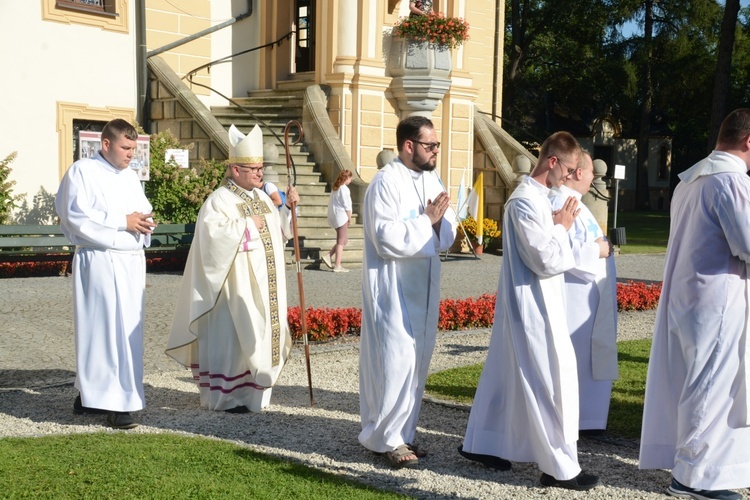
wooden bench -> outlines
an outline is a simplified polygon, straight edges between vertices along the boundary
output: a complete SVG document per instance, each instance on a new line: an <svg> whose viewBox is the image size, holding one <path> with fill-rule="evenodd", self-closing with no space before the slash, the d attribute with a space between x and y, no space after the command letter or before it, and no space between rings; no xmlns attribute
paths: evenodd
<svg viewBox="0 0 750 500"><path fill-rule="evenodd" d="M0 261L7 262L38 261L71 261L75 248L62 232L59 225L0 225Z"/></svg>
<svg viewBox="0 0 750 500"><path fill-rule="evenodd" d="M69 266L76 248L62 232L59 225L0 225L0 262L57 261L67 261ZM146 249L147 256L166 256L187 253L193 238L194 230L194 224L162 224L157 227L152 236L151 247Z"/></svg>

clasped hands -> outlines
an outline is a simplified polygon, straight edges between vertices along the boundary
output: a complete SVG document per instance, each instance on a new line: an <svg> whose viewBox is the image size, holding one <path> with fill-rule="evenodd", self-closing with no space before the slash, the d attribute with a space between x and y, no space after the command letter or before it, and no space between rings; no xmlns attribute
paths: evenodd
<svg viewBox="0 0 750 500"><path fill-rule="evenodd" d="M153 213L145 214L138 212L133 212L133 213L126 215L127 227L127 231L137 234L152 234L154 229L159 225L153 220Z"/></svg>
<svg viewBox="0 0 750 500"><path fill-rule="evenodd" d="M447 210L450 206L450 198L446 192L442 192L433 200L428 200L427 205L425 208L424 212L429 218L432 224L434 225L441 220Z"/></svg>

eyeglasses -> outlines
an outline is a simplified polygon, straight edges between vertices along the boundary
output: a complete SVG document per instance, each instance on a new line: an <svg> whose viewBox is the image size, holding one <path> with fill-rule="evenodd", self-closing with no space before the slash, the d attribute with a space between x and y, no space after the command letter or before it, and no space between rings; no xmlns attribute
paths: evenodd
<svg viewBox="0 0 750 500"><path fill-rule="evenodd" d="M264 169L264 167L262 166L249 166L237 164L235 164L236 166L240 168L249 169L251 173L258 173Z"/></svg>
<svg viewBox="0 0 750 500"><path fill-rule="evenodd" d="M555 157L562 167L565 167L567 171L567 173L564 177L568 177L570 176L576 171L577 167L575 168L567 168L561 158L557 157L559 156L552 155L547 158L550 158Z"/></svg>
<svg viewBox="0 0 750 500"><path fill-rule="evenodd" d="M423 142L415 140L412 140L412 142L417 143L423 146L427 151L431 152L435 150L435 149L439 149L441 144L440 142L430 143Z"/></svg>

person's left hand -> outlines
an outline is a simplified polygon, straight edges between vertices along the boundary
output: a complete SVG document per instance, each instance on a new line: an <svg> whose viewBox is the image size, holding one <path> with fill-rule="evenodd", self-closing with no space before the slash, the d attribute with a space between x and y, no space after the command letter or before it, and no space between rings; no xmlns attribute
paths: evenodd
<svg viewBox="0 0 750 500"><path fill-rule="evenodd" d="M428 200L427 206L425 207L424 212L429 218L433 225L440 221L447 210L450 206L450 198L446 192L442 192L437 195L434 201Z"/></svg>
<svg viewBox="0 0 750 500"><path fill-rule="evenodd" d="M127 230L136 234L152 234L154 229L157 227L157 223L153 221L153 213L145 214L138 212L134 212L126 215Z"/></svg>
<svg viewBox="0 0 750 500"><path fill-rule="evenodd" d="M299 196L295 187L291 186L289 186L287 190L287 198L286 203L287 207L291 208L292 204L294 204L299 202Z"/></svg>

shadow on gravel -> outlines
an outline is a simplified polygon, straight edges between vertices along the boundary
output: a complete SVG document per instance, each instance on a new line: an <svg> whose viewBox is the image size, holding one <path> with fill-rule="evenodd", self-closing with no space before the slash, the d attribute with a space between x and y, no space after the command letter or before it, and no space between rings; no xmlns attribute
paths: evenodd
<svg viewBox="0 0 750 500"><path fill-rule="evenodd" d="M75 372L70 370L58 369L33 369L29 370L15 369L5 369L0 371L0 390L6 389L33 388L47 387L72 383L75 379Z"/></svg>
<svg viewBox="0 0 750 500"><path fill-rule="evenodd" d="M446 344L444 347L444 351L450 355L459 355L472 353L479 352L486 352L488 348L487 346L476 346L456 344Z"/></svg>
<svg viewBox="0 0 750 500"><path fill-rule="evenodd" d="M540 472L535 464L514 462L512 471L497 472L463 458L457 452L466 428L468 412L431 403L423 404L417 443L430 452L414 470L393 471L386 458L366 450L356 439L360 431L358 396L355 392L315 389L316 406L310 409L308 390L305 385L280 385L275 387L270 408L260 413L236 414L208 411L200 408L198 391L189 380L179 380L175 387L145 385L147 406L144 411L133 413L140 426L131 432L165 431L201 435L259 447L260 452L320 468L385 489L420 498L447 498L459 495L468 480L486 482L486 497L501 497L505 495L533 497L566 498L564 491L543 489L539 485ZM616 496L635 497L647 493L662 493L669 482L669 471L638 471L637 466L637 448L617 445L603 440L581 439L579 443L579 458L583 469L600 475L605 486L619 489ZM47 422L64 426L54 432L70 432L109 431L102 415L73 415L72 407L77 391L70 385L55 388L4 392L0 405L0 412L33 422ZM453 495L431 489L431 482L447 480L455 485ZM79 429L66 430L65 426L84 426Z"/></svg>

